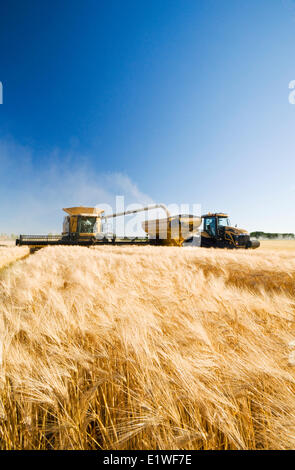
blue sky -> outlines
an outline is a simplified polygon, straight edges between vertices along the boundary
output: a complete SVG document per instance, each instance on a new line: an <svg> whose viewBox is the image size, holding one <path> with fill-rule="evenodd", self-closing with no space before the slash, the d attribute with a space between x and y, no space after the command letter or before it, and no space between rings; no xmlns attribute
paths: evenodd
<svg viewBox="0 0 295 470"><path fill-rule="evenodd" d="M126 202L149 202L202 204L202 211L227 211L234 223L250 230L295 232L294 202L295 196L295 106L289 103L289 82L295 79L295 0L108 0L62 1L12 0L0 6L0 80L3 85L3 103L0 108L0 232L30 233L34 232L61 231L62 207L80 204L114 203L115 195L126 195Z"/></svg>

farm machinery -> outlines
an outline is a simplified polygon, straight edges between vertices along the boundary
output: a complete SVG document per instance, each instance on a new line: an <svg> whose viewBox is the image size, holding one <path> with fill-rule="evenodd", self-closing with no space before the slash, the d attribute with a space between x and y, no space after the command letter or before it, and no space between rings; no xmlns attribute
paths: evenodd
<svg viewBox="0 0 295 470"><path fill-rule="evenodd" d="M174 246L193 246L225 248L257 248L260 243L256 240L251 240L247 231L230 226L227 214L217 213L213 214L209 213L201 217L193 215L171 215L164 204L154 204L143 208L106 215L103 210L95 207L72 207L63 209L67 214L64 218L62 234L58 235L21 235L16 241L16 245L30 247L31 252L46 246L65 245L95 246L106 245L151 245ZM113 233L108 233L103 230L104 223L112 218L129 215L144 211L149 211L155 209L162 209L167 217L142 221L142 227L147 236L142 237L120 237ZM199 231L203 220L203 230Z"/></svg>
<svg viewBox="0 0 295 470"><path fill-rule="evenodd" d="M260 247L260 242L255 239L251 239L249 234L246 230L231 226L230 221L227 214L221 213L209 213L202 216L204 222L203 229L201 233L201 246L204 247L227 248L244 248L248 249L250 248L254 249Z"/></svg>

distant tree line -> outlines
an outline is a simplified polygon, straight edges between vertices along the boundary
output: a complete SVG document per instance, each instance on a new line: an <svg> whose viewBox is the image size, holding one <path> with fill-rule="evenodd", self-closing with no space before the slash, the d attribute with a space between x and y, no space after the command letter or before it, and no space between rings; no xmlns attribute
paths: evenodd
<svg viewBox="0 0 295 470"><path fill-rule="evenodd" d="M13 234L1 233L0 234L0 240L15 240L18 236L18 235L11 233Z"/></svg>
<svg viewBox="0 0 295 470"><path fill-rule="evenodd" d="M250 232L250 236L259 239L295 239L295 234L293 233L267 233L260 231Z"/></svg>

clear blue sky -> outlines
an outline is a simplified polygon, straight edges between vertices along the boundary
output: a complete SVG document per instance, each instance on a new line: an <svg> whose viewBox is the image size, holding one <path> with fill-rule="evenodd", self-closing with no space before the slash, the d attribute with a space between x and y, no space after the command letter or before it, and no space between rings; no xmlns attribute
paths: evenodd
<svg viewBox="0 0 295 470"><path fill-rule="evenodd" d="M126 195L127 202L200 203L203 211L228 211L234 223L251 230L295 232L294 204L295 200L295 106L289 103L289 82L295 79L295 0L91 0L17 0L11 0L0 5L0 80L3 84L3 103L0 108L0 232L60 231L62 216L61 208L69 205L111 203L116 195Z"/></svg>

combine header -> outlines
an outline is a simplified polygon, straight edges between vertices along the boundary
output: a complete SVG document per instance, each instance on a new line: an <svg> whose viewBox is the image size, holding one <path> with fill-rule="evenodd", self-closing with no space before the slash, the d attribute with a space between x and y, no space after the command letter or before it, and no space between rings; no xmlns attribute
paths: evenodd
<svg viewBox="0 0 295 470"><path fill-rule="evenodd" d="M197 245L207 247L232 248L257 248L260 243L256 240L250 240L249 234L244 230L230 227L229 220L225 214L207 214L201 217L193 215L179 215L171 216L165 204L155 204L143 208L121 212L105 216L103 209L82 206L62 209L68 214L64 219L62 235L21 235L16 241L16 245L29 246L31 252L49 245L66 245L95 246L106 245L151 245L174 246L193 246L196 239ZM146 237L119 237L114 234L108 234L103 231L103 223L112 218L116 217L125 216L148 210L161 209L165 212L166 218L142 221L142 227L146 233ZM198 232L203 218L204 226L202 233Z"/></svg>

